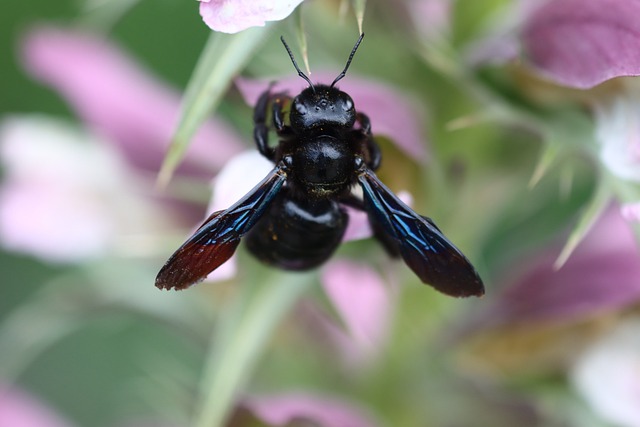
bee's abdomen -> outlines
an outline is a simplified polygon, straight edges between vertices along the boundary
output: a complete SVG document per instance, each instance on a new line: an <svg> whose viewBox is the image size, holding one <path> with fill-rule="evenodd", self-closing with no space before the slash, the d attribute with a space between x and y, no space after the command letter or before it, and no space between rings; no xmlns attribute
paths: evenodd
<svg viewBox="0 0 640 427"><path fill-rule="evenodd" d="M348 222L348 216L342 207L336 202L328 199L312 200L299 200L293 199L284 188L280 195L272 203L269 209L254 227L246 237L245 241L248 249L255 257L268 264L281 268L291 270L304 270L313 268L325 262L334 252L341 241Z"/></svg>

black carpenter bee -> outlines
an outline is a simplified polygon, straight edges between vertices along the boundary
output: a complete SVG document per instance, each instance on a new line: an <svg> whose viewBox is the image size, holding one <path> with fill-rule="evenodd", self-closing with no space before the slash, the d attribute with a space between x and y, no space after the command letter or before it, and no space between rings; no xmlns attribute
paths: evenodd
<svg viewBox="0 0 640 427"><path fill-rule="evenodd" d="M254 111L254 139L260 153L275 164L274 169L244 197L228 209L213 213L204 223L167 261L156 278L156 286L165 289L183 289L200 281L230 258L243 238L250 252L264 263L288 270L311 269L325 262L334 252L340 243L348 222L348 217L343 205L366 211L375 236L392 255L401 257L422 281L449 295L460 297L484 294L484 288L478 273L464 255L445 237L432 220L416 213L393 194L375 175L381 161L381 153L372 135L371 124L366 114L356 111L352 98L335 86L345 75L364 34L362 34L351 51L344 69L330 85L314 84L300 69L288 45L281 40L299 76L310 85L293 99L284 93L272 93L271 87L260 96ZM267 142L270 128L278 134L279 143L273 147ZM351 191L357 182L362 188L363 199L356 198Z"/></svg>

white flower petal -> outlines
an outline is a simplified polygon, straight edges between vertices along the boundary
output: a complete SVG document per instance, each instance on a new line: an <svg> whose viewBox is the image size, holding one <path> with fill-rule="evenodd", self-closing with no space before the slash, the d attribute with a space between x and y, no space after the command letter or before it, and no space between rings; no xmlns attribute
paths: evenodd
<svg viewBox="0 0 640 427"><path fill-rule="evenodd" d="M166 230L170 220L170 210L160 208L144 194L150 192L151 184L144 182L142 177L132 174L124 160L109 143L64 121L44 116L33 115L6 118L0 125L0 154L6 173L5 180L0 190L0 242L8 249L28 253L55 262L75 262L99 256L110 250L120 250L123 241L132 242L141 236L160 235L160 230ZM133 249L127 247L128 255Z"/></svg>
<svg viewBox="0 0 640 427"><path fill-rule="evenodd" d="M268 160L256 150L248 150L232 158L222 169L213 181L213 193L208 210L209 213L228 208L235 203L245 195L263 179L274 168L274 164Z"/></svg>
<svg viewBox="0 0 640 427"><path fill-rule="evenodd" d="M600 156L602 161L611 172L622 179L640 182L640 99L637 93L629 93L617 97L607 103L598 105L596 109L596 137L600 144Z"/></svg>
<svg viewBox="0 0 640 427"><path fill-rule="evenodd" d="M213 30L228 33L236 33L251 27L260 26L264 26L267 21L276 21L281 20L290 15L293 11L303 0L276 0L267 2L259 0L206 0L201 2L200 7L200 13L205 23Z"/></svg>
<svg viewBox="0 0 640 427"><path fill-rule="evenodd" d="M620 325L613 332L608 334L584 353L572 371L571 376L574 385L595 411L607 420L624 427L635 427L640 426L640 320L636 319Z"/></svg>
<svg viewBox="0 0 640 427"><path fill-rule="evenodd" d="M628 203L621 206L621 214L626 221L633 223L640 223L640 202L636 202L632 203Z"/></svg>

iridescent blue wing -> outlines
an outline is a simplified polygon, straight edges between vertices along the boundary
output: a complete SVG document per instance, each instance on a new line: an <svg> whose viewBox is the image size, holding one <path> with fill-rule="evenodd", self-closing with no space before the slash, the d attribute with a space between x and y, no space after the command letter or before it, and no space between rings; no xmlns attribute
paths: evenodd
<svg viewBox="0 0 640 427"><path fill-rule="evenodd" d="M442 233L430 219L420 216L405 204L378 179L374 172L364 167L359 173L358 180L363 190L365 207L372 221L395 242L400 253L405 262L423 282L446 294L459 297L484 295L484 287L481 279L471 263Z"/></svg>
<svg viewBox="0 0 640 427"><path fill-rule="evenodd" d="M286 174L280 164L270 172L266 177L238 202L229 208L223 211L214 212L203 224L169 259L157 275L155 285L162 289L184 289L204 279L207 275L225 262L232 256L240 242L241 237L248 232L263 214L286 180Z"/></svg>

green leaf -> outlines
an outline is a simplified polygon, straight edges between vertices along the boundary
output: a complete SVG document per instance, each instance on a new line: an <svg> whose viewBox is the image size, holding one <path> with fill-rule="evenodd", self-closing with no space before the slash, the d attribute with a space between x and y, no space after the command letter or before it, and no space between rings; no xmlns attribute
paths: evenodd
<svg viewBox="0 0 640 427"><path fill-rule="evenodd" d="M65 302L51 298L44 298L45 292L39 292L34 299L17 307L5 317L0 328L0 376L7 382L15 381L38 357L58 341L79 329L84 322L77 310L70 310L65 306ZM49 292L48 296L52 296Z"/></svg>
<svg viewBox="0 0 640 427"><path fill-rule="evenodd" d="M197 298L168 299L150 283L151 272L136 265L132 266L107 261L84 265L83 270L75 271L71 274L59 276L47 283L24 302L5 315L0 327L0 378L9 381L20 376L40 356L61 340L86 326L87 321L110 311L123 310L145 316L166 321L192 331L202 330L201 326L211 305L209 301L200 306ZM131 286L131 282L142 284L146 282L148 286Z"/></svg>
<svg viewBox="0 0 640 427"><path fill-rule="evenodd" d="M582 213L578 222L569 237L559 256L554 264L554 269L560 269L568 259L575 249L584 238L609 203L611 198L611 190L606 180L601 179L591 200Z"/></svg>
<svg viewBox="0 0 640 427"><path fill-rule="evenodd" d="M298 38L298 41L300 48L307 75L311 75L308 57L308 48L305 29L302 13L302 8L300 7L296 9L296 30Z"/></svg>
<svg viewBox="0 0 640 427"><path fill-rule="evenodd" d="M254 51L264 38L270 26L251 28L234 35L213 32L209 38L201 55L193 75L188 85L183 101L182 110L177 129L172 140L159 174L157 183L160 188L165 187L170 180L175 169L184 155L192 137L206 117L215 109L228 88L232 80L246 64Z"/></svg>
<svg viewBox="0 0 640 427"><path fill-rule="evenodd" d="M105 2L98 2L90 0L85 0L79 20L78 24L83 27L96 31L108 32L134 7L138 4L140 0L112 0Z"/></svg>
<svg viewBox="0 0 640 427"><path fill-rule="evenodd" d="M366 5L366 0L351 0L352 5L358 23L359 33L361 34L363 31L363 22Z"/></svg>
<svg viewBox="0 0 640 427"><path fill-rule="evenodd" d="M550 143L546 143L544 149L541 154L538 162L533 173L528 185L530 189L536 186L549 169L552 164L554 163L558 156L559 150L558 145Z"/></svg>

